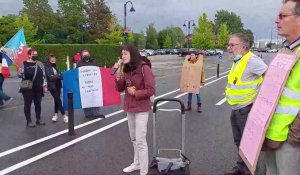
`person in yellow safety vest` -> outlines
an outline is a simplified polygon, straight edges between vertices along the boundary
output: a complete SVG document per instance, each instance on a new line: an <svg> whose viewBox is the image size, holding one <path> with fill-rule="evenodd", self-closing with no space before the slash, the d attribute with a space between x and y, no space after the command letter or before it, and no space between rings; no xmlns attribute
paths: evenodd
<svg viewBox="0 0 300 175"><path fill-rule="evenodd" d="M300 33L300 0L284 0L282 7L276 20L278 34L286 39L287 48L296 53L298 59L291 71L280 97L266 134L265 146L273 147L273 149L266 149L266 159L267 175L300 175L300 116L299 112L300 106Z"/></svg>
<svg viewBox="0 0 300 175"><path fill-rule="evenodd" d="M233 56L233 63L230 71L228 77L228 82L225 91L227 101L232 107L231 117L230 117L234 141L237 147L239 147L244 128L247 120L248 114L257 95L261 84L263 80L262 76L266 71L268 66L263 62L261 58L249 51L250 46L249 39L247 35L241 33L237 33L230 36L229 41L227 47L229 54ZM224 175L235 175L244 174L249 175L251 174L245 163L244 163L242 159L238 154L238 159L234 168L232 172L226 173Z"/></svg>
<svg viewBox="0 0 300 175"><path fill-rule="evenodd" d="M10 103L13 99L13 98L5 94L3 90L3 84L5 79L2 74L2 52L0 52L0 107L4 107L3 106Z"/></svg>

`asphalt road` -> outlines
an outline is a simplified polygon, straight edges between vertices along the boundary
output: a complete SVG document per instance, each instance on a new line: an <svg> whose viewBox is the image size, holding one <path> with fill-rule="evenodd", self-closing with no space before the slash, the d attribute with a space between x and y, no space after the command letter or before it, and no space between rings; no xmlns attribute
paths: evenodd
<svg viewBox="0 0 300 175"><path fill-rule="evenodd" d="M121 106L103 107L102 109L107 118L90 120L84 118L82 110L75 110L76 135L71 137L67 133L67 125L63 123L62 116L56 124L51 122L53 111L53 101L47 93L42 103L42 119L46 122L46 126L41 126L31 129L26 128L26 123L23 111L23 98L17 91L20 80L16 78L10 78L5 81L4 89L6 93L14 97L14 101L10 105L0 109L0 174L58 175L80 175L84 174L93 175L122 175L122 169L132 163L133 159L132 145L129 138L126 116ZM203 110L200 114L196 112L196 98L193 96L193 111L186 113L186 155L191 161L190 170L193 175L218 175L230 170L234 166L237 149L233 143L232 133L230 123L230 106L223 100L228 71L231 65L231 60L226 55L221 61L216 57L205 57L206 84L201 91ZM157 93L156 98L163 97L178 98L186 102L187 95L179 91L180 72L183 58L175 56L156 56L151 58L157 85ZM157 112L158 147L163 148L180 148L181 132L181 114L174 112ZM147 140L149 148L149 160L152 161L152 112L149 119ZM163 104L158 108L178 108L177 103L169 103ZM263 53L263 58L267 64L273 58L274 54ZM218 62L220 66L220 78L216 77ZM137 171L131 175L138 175ZM34 111L32 115L34 120Z"/></svg>

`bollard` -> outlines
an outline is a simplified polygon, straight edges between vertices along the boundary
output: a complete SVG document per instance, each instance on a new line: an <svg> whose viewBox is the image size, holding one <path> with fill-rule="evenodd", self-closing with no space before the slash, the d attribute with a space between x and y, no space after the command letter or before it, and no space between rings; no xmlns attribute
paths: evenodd
<svg viewBox="0 0 300 175"><path fill-rule="evenodd" d="M219 62L217 65L217 78L219 78Z"/></svg>
<svg viewBox="0 0 300 175"><path fill-rule="evenodd" d="M69 130L68 134L69 136L73 136L75 135L74 128L74 107L73 98L73 94L74 93L70 92L68 94L68 132Z"/></svg>

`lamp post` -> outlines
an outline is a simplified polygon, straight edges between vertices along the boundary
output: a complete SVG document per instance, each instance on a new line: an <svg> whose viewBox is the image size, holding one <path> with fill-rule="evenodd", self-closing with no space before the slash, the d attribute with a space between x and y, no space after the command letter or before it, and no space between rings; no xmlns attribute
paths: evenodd
<svg viewBox="0 0 300 175"><path fill-rule="evenodd" d="M190 35L191 24L192 22L192 26L195 27L196 26L194 20L185 20L183 26L184 27L186 27L186 23L187 23L188 31L187 37L188 41L187 45L188 49L188 53L189 52L191 36Z"/></svg>
<svg viewBox="0 0 300 175"><path fill-rule="evenodd" d="M131 1L127 1L124 5L124 32L123 30L124 34L125 44L129 43L128 42L128 35L126 23L127 11L127 4L130 3L131 7L129 11L130 12L135 12L135 10L133 6L133 3Z"/></svg>

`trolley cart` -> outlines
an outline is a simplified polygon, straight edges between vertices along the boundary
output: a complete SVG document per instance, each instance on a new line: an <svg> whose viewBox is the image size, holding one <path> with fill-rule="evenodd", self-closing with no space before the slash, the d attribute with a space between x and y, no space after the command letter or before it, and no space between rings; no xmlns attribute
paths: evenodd
<svg viewBox="0 0 300 175"><path fill-rule="evenodd" d="M162 98L154 101L153 108L153 160L149 168L149 170L148 175L190 175L189 166L190 162L189 160L185 155L185 107L182 101L178 99L174 98ZM157 111L167 111L165 112L174 111L179 111L181 114L182 120L181 125L182 123L181 149L159 149L157 148L156 131L156 115ZM163 108L158 109L158 106L157 108L159 102L175 102L180 104L180 109L161 109ZM180 155L176 158L168 158L162 157L160 153L164 151L171 151L178 152Z"/></svg>

